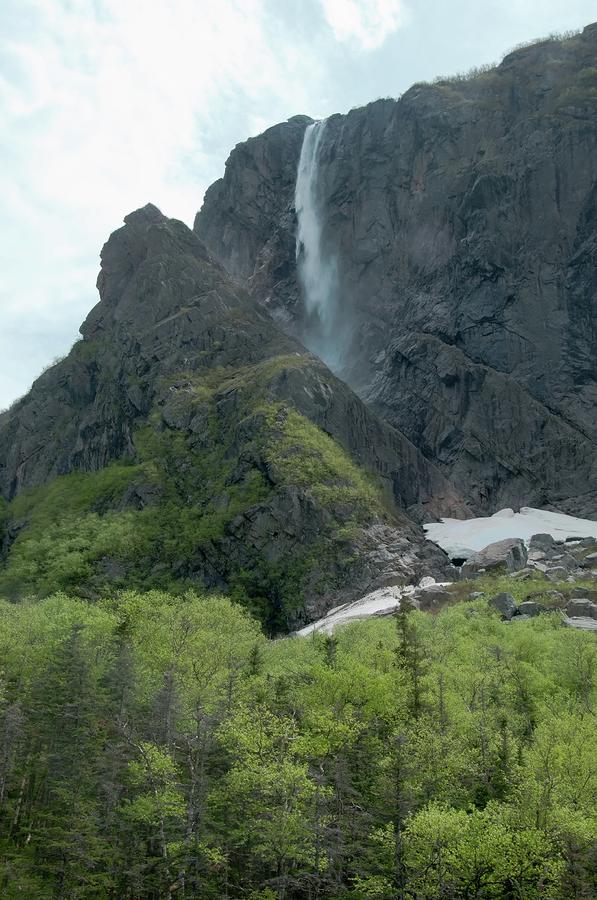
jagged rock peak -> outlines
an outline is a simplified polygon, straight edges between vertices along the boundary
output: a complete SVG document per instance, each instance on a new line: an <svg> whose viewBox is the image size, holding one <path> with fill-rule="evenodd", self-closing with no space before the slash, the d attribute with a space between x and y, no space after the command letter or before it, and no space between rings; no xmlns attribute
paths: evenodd
<svg viewBox="0 0 597 900"><path fill-rule="evenodd" d="M147 203L146 205L130 213L124 217L124 223L132 225L154 224L154 223L167 221L166 217L153 203Z"/></svg>
<svg viewBox="0 0 597 900"><path fill-rule="evenodd" d="M91 312L80 329L84 337L90 337L99 329L104 329L117 321L144 328L150 323L175 312L197 295L197 285L210 283L227 278L222 266L210 255L202 241L181 221L168 218L153 204L148 204L124 217L124 226L112 233L101 251L101 268L96 282L101 301ZM154 291L150 282L152 278L157 278L162 290ZM141 277L145 287L140 291L138 281ZM177 280L181 280L178 288L173 284Z"/></svg>

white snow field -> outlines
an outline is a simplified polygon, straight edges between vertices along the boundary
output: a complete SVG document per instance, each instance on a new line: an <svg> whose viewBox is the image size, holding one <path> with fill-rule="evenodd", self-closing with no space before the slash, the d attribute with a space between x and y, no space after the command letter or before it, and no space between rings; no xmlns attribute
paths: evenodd
<svg viewBox="0 0 597 900"><path fill-rule="evenodd" d="M403 587L393 586L379 589L351 603L345 604L330 610L324 617L296 632L297 636L307 636L315 632L322 632L330 635L337 626L353 620L382 615L388 615L394 612L399 606L400 598L407 594L412 594L414 590L414 584Z"/></svg>
<svg viewBox="0 0 597 900"><path fill-rule="evenodd" d="M437 544L451 557L467 558L474 552L482 549L494 542L510 538L519 538L528 541L532 535L540 533L550 534L557 540L564 540L569 537L597 537L597 522L539 509L524 507L517 513L508 508L501 510L491 516L464 520L444 518L438 523L430 523L423 526L428 539Z"/></svg>

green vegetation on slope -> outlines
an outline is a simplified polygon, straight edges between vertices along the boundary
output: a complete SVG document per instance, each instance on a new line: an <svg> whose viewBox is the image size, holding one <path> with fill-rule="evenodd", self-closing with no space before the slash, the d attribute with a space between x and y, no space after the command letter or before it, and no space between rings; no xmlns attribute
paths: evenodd
<svg viewBox="0 0 597 900"><path fill-rule="evenodd" d="M433 616L405 611L395 619L375 619L353 624L332 636L267 642L246 611L222 598L127 592L118 599L92 604L58 595L37 603L0 604L0 893L2 897L153 900L165 898L359 898L589 898L597 895L597 642L589 635L562 628L555 615L513 624L502 623L482 602L459 604Z"/></svg>
<svg viewBox="0 0 597 900"><path fill-rule="evenodd" d="M294 409L286 409L281 404L271 405L263 410L269 429L269 437L266 447L266 459L273 469L276 479L287 485L296 485L310 490L314 497L323 507L335 510L342 506L353 512L348 514L357 522L376 514L382 514L383 508L380 489L369 475L359 468L337 442Z"/></svg>
<svg viewBox="0 0 597 900"><path fill-rule="evenodd" d="M280 374L302 368L305 357L289 355L239 369L215 369L202 376L182 374L161 383L162 398L145 425L135 433L136 459L129 464L115 463L98 472L75 473L57 478L48 485L26 491L0 512L8 552L0 571L0 594L13 599L64 591L91 599L125 587L141 589L162 588L178 594L192 585L227 587L274 631L286 628L303 603L307 588L312 594L327 589L334 570L345 573L352 561L349 542L359 525L383 513L382 491L333 439L290 406L267 398L269 382ZM295 490L310 500L314 534L303 544L298 538L279 539L279 553L272 555L273 539L264 552L250 532L250 515L260 512L266 518L284 491ZM312 584L313 560L325 562L319 584Z"/></svg>
<svg viewBox="0 0 597 900"><path fill-rule="evenodd" d="M592 591L597 590L597 580L588 574L583 578L575 578L572 583L564 579L555 580L538 571L530 577L518 578L508 574L489 574L473 579L466 579L452 583L447 589L454 602L470 599L473 594L481 593L488 599L502 592L509 593L518 604L526 600L533 600L548 609L559 609L564 607L575 589L586 589Z"/></svg>

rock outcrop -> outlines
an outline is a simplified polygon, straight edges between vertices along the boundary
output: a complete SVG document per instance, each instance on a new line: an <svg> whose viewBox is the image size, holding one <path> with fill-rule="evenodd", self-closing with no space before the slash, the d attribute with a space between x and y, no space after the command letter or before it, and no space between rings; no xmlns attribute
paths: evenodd
<svg viewBox="0 0 597 900"><path fill-rule="evenodd" d="M498 67L475 76L415 85L398 100L382 100L327 120L320 143L318 183L325 251L336 260L338 325L349 335L340 374L449 477L480 513L518 505L549 506L589 518L597 513L597 68L597 24L570 39L549 40L509 53ZM296 170L308 117L296 117L235 148L223 178L208 190L194 229L220 261L293 334L307 340L310 334L296 274L294 193Z"/></svg>
<svg viewBox="0 0 597 900"><path fill-rule="evenodd" d="M497 611L498 611L504 620L511 620L517 611L517 607L515 599L509 592L502 592L489 599L489 605Z"/></svg>
<svg viewBox="0 0 597 900"><path fill-rule="evenodd" d="M524 568L527 560L527 552L523 540L516 538L495 542L471 555L462 566L462 577L468 577L475 576L481 572L489 571L494 572L498 570L509 573L515 572Z"/></svg>
<svg viewBox="0 0 597 900"><path fill-rule="evenodd" d="M252 604L271 630L291 627L377 587L403 582L427 572L440 573L448 558L424 539L417 517L466 511L447 481L404 436L385 424L293 338L287 336L224 271L193 232L150 205L129 215L103 248L98 286L101 299L81 327L82 336L66 358L41 375L29 393L0 420L0 491L4 500L0 586L5 597L62 588L89 596L125 586L182 588L192 584L227 591Z"/></svg>

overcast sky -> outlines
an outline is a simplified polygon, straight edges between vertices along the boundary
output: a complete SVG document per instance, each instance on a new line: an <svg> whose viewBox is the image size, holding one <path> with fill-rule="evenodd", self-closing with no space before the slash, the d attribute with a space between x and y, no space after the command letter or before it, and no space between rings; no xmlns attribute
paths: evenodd
<svg viewBox="0 0 597 900"><path fill-rule="evenodd" d="M222 174L226 157L236 143L300 112L319 118L385 96L398 96L413 82L499 60L514 44L556 31L576 29L597 19L597 0L278 0L0 0L0 410L25 391L42 368L69 349L88 310L97 302L95 286L101 246L127 213L151 200L167 214L191 223L208 185Z"/></svg>

